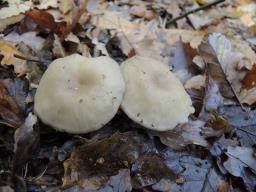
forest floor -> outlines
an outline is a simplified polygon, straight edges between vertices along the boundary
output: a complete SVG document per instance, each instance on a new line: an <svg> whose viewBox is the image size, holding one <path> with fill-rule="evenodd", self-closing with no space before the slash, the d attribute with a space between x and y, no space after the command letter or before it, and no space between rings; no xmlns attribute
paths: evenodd
<svg viewBox="0 0 256 192"><path fill-rule="evenodd" d="M96 0L39 0L35 1L17 0L1 0L0 5L0 160L0 191L10 191L51 192L55 191L76 192L92 191L111 192L139 191L202 192L256 191L256 42L256 4L254 0L119 0L112 1ZM100 130L86 134L70 134L57 131L41 122L34 112L34 96L42 75L53 60L67 56L77 52L85 57L110 56L120 64L127 59L136 55L157 59L169 67L172 72L179 78L192 100L195 111L189 118L188 122L177 126L173 130L161 132L145 129L131 120L120 110L114 118Z"/></svg>

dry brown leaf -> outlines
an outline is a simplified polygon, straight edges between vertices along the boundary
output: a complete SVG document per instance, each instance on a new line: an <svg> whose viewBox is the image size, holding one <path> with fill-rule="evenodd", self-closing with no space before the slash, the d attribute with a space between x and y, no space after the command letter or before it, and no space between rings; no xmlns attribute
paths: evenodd
<svg viewBox="0 0 256 192"><path fill-rule="evenodd" d="M255 64L249 72L247 72L247 73L243 80L243 84L246 89L250 89L256 86L256 66Z"/></svg>
<svg viewBox="0 0 256 192"><path fill-rule="evenodd" d="M14 16L16 16L22 13L24 13L30 9L30 6L26 4L9 4L9 6L7 7L1 8L0 11L0 20Z"/></svg>
<svg viewBox="0 0 256 192"><path fill-rule="evenodd" d="M242 87L242 80L246 74L243 68L250 68L251 62L253 60L254 54L248 53L247 54L243 51L241 51L241 47L245 47L245 50L249 50L243 45L237 45L235 40L230 40L223 35L219 33L212 33L208 39L208 43L204 43L200 45L201 55L202 53L203 58L208 65L208 69L209 73L213 79L217 82L220 88L221 92L223 96L229 98L233 98L234 96L238 97Z"/></svg>
<svg viewBox="0 0 256 192"><path fill-rule="evenodd" d="M133 30L140 29L140 25L144 26L144 24L139 24L133 23L130 21L118 15L119 14L114 12L108 11L104 11L103 15L97 15L92 17L91 22L94 25L102 29L114 29L118 31L118 32L122 32L122 30L126 31L127 30Z"/></svg>
<svg viewBox="0 0 256 192"><path fill-rule="evenodd" d="M192 144L207 147L209 146L209 144L202 135L201 133L204 128L204 126L205 122L199 120L197 121L191 121L189 122L176 127L175 129L170 131L160 132L151 131L150 133L151 135L159 137L161 142L167 146L173 149L178 150L183 148L186 146Z"/></svg>
<svg viewBox="0 0 256 192"><path fill-rule="evenodd" d="M4 19L0 19L0 32L2 32L4 30L10 25L20 22L24 17L24 15L20 14L20 15L9 17Z"/></svg>
<svg viewBox="0 0 256 192"><path fill-rule="evenodd" d="M65 57L67 53L66 52L63 46L62 45L60 38L55 34L54 35L53 50L52 50L54 54L57 58L60 57Z"/></svg>
<svg viewBox="0 0 256 192"><path fill-rule="evenodd" d="M37 117L31 113L29 113L29 114L25 120L24 124L18 129L15 131L14 140L15 140L14 151L15 153L13 163L13 174L15 174L20 175L23 167L30 159L38 147L40 142L40 138L39 129L36 125L37 121Z"/></svg>
<svg viewBox="0 0 256 192"><path fill-rule="evenodd" d="M256 87L253 88L249 90L245 90L247 89L242 90L239 96L239 101L240 99L241 103L245 103L249 105L251 105L255 103L256 101Z"/></svg>
<svg viewBox="0 0 256 192"><path fill-rule="evenodd" d="M230 192L231 191L230 187L231 188L230 184L224 180L222 180L219 182L218 191L221 192Z"/></svg>
<svg viewBox="0 0 256 192"><path fill-rule="evenodd" d="M48 12L34 9L24 14L31 19L41 27L43 28L47 28L58 34L62 39L68 34L68 27L66 22L55 22L54 17L50 14Z"/></svg>
<svg viewBox="0 0 256 192"><path fill-rule="evenodd" d="M27 64L26 66L26 61L23 60L15 57L15 55L23 57L27 57L25 55L16 48L15 43L9 42L10 41L0 40L0 45L1 49L0 50L0 54L3 55L3 58L1 62L2 65L13 65L15 73L21 76L27 73L28 71Z"/></svg>
<svg viewBox="0 0 256 192"><path fill-rule="evenodd" d="M22 110L20 109L14 100L9 94L2 80L0 80L0 115L1 117L7 125L17 128L23 123L24 119Z"/></svg>
<svg viewBox="0 0 256 192"><path fill-rule="evenodd" d="M187 80L184 86L187 89L202 89L200 88L205 87L206 77L205 75L196 75L197 76L193 76L191 79Z"/></svg>
<svg viewBox="0 0 256 192"><path fill-rule="evenodd" d="M15 32L9 33L6 37L5 35L4 39L11 42L19 43L22 42L29 46L30 47L36 52L41 50L44 45L45 41L45 39L41 37L37 36L37 32L33 31L29 32L28 32L21 34L19 34Z"/></svg>
<svg viewBox="0 0 256 192"><path fill-rule="evenodd" d="M177 42L181 40L184 43L189 43L192 48L197 48L200 44L205 34L202 32L184 30L176 29L159 29L157 21L153 20L147 23L140 22L140 23L131 22L128 18L123 17L120 13L112 11L106 11L101 15L92 16L92 24L96 26L101 29L111 29L117 32L117 36L120 40L120 46L124 54L129 55L130 51L134 49L137 55L149 56L161 61L166 64L170 65L172 54Z"/></svg>

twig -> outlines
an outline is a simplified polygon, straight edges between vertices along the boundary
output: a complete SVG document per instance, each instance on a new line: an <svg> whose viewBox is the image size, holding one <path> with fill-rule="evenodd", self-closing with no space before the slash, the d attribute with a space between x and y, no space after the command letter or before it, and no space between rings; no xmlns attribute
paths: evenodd
<svg viewBox="0 0 256 192"><path fill-rule="evenodd" d="M220 3L225 2L225 0L217 0L211 3L207 4L206 4L195 9L189 11L179 16L174 18L171 20L167 22L167 26L179 20L188 16L189 15L205 9L207 9Z"/></svg>
<svg viewBox="0 0 256 192"><path fill-rule="evenodd" d="M14 54L14 58L15 56L16 58L24 60L33 62L42 63L44 64L45 63L39 60L30 59L16 54Z"/></svg>

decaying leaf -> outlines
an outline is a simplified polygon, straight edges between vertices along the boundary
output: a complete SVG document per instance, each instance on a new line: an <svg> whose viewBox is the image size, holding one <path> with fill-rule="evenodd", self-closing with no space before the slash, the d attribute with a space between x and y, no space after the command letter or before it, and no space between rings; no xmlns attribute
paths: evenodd
<svg viewBox="0 0 256 192"><path fill-rule="evenodd" d="M111 176L105 187L102 189L100 190L102 191L107 190L105 191L114 192L116 191L121 192L127 192L132 191L131 179L130 175L130 171L127 169L121 169L117 175L113 176Z"/></svg>
<svg viewBox="0 0 256 192"><path fill-rule="evenodd" d="M15 32L11 32L13 33L9 33L6 37L5 35L4 39L11 42L19 43L23 42L24 43L28 46L32 48L36 52L41 50L43 48L45 41L46 40L41 37L37 36L37 33L35 32L29 32L21 34L21 35Z"/></svg>
<svg viewBox="0 0 256 192"><path fill-rule="evenodd" d="M162 180L151 187L157 191L179 191L184 192L189 191L202 192L208 192L208 191L212 192L217 191L213 189L218 189L218 185L222 179L221 175L218 174L215 170L211 168L211 163L208 159L203 160L196 157L190 156L185 156L187 155L179 152L179 155L169 151L167 154L167 161L168 167L175 171L178 176L176 180L168 179L160 179ZM183 182L178 182L178 178L183 178Z"/></svg>
<svg viewBox="0 0 256 192"><path fill-rule="evenodd" d="M33 191L96 192L157 191L180 192L195 191L205 192L252 191L256 189L255 151L256 137L256 112L253 108L256 102L255 32L256 15L253 0L226 1L219 6L214 5L207 9L201 7L201 11L190 14L184 18L186 11L212 3L222 1L204 0L177 0L173 1L163 0L154 1L122 0L109 1L95 0L41 0L37 1L19 0L3 0L0 6L0 32L2 33L0 43L0 79L0 122L18 129L15 134L15 153L13 153L13 130L0 125L0 158L0 171L0 181L0 190L12 190L6 185L14 186L8 182L10 175L20 179L24 187L27 182L29 188L16 186L14 190ZM57 132L41 122L37 123L36 117L30 112L24 124L23 111L27 113L33 110L33 97L40 79L45 70L54 59L72 54L77 53L89 57L108 55L119 63L135 55L154 58L166 64L181 80L193 101L193 105L196 111L185 124L181 124L171 131L157 132L146 130L130 120L121 111L101 130L83 135L73 135ZM34 155L39 143L39 136L41 144L39 152ZM9 162L13 160L13 165Z"/></svg>
<svg viewBox="0 0 256 192"><path fill-rule="evenodd" d="M39 9L43 9L44 11L44 9L53 8L58 8L58 1L56 0L41 0L39 5L35 6Z"/></svg>
<svg viewBox="0 0 256 192"><path fill-rule="evenodd" d="M205 86L206 78L206 76L204 75L195 75L197 76L193 76L191 79L187 80L184 86L187 89L199 89Z"/></svg>
<svg viewBox="0 0 256 192"><path fill-rule="evenodd" d="M123 134L117 133L108 139L103 140L87 145L81 147L73 152L68 160L64 162L65 173L63 185L68 185L73 184L78 182L83 184L83 180L87 180L88 178L98 176L97 172L101 175L110 176L117 174L119 169L125 168L136 160L143 151L147 150L147 144L145 139L143 139L145 143L141 143L141 139L136 133L132 132L128 132ZM76 177L73 176L75 173Z"/></svg>
<svg viewBox="0 0 256 192"><path fill-rule="evenodd" d="M217 110L223 103L223 98L221 94L218 86L214 80L209 76L208 75L207 82L205 94L204 103L204 110L207 110L205 111L210 112L217 111Z"/></svg>
<svg viewBox="0 0 256 192"><path fill-rule="evenodd" d="M121 42L120 46L125 55L129 55L130 51L134 49L137 55L140 55L152 57L162 61L168 65L170 65L172 51L170 50L175 48L177 42L181 40L184 43L189 43L192 48L197 48L201 42L204 36L204 32L198 32L186 30L172 29L159 29L156 21L154 19L146 24L142 23L134 23L128 20L117 13L108 11L104 11L103 15L98 20L98 16L94 16L92 22L95 25L100 28L109 29L117 31L117 36Z"/></svg>
<svg viewBox="0 0 256 192"><path fill-rule="evenodd" d="M239 106L222 106L220 109L220 114L226 118L229 122L236 132L239 141L243 147L251 147L256 144L256 120L255 118L256 114L256 110L246 111L245 111Z"/></svg>
<svg viewBox="0 0 256 192"><path fill-rule="evenodd" d="M16 128L20 126L23 122L24 118L23 117L23 113L14 100L9 94L7 90L3 81L1 79L0 84L0 115L6 124Z"/></svg>
<svg viewBox="0 0 256 192"><path fill-rule="evenodd" d="M28 71L26 64L26 61L23 60L16 57L15 56L15 55L23 57L27 57L24 54L17 49L14 43L8 41L2 40L0 40L0 45L1 49L0 50L0 54L3 55L3 58L1 62L1 65L13 65L15 73L16 73L20 76L21 76L27 73Z"/></svg>
<svg viewBox="0 0 256 192"><path fill-rule="evenodd" d="M250 105L254 104L256 101L256 89L254 86L254 88L247 90L246 89L242 90L239 96L239 100L243 103Z"/></svg>
<svg viewBox="0 0 256 192"><path fill-rule="evenodd" d="M256 65L253 65L252 69L248 72L247 73L243 80L243 84L246 89L250 89L254 87L256 87Z"/></svg>
<svg viewBox="0 0 256 192"><path fill-rule="evenodd" d="M188 145L194 144L195 145L203 146L204 147L208 147L208 143L202 135L201 133L204 128L204 126L205 122L201 121L197 120L199 121L191 121L185 124L178 126L173 130L165 132L151 132L149 133L153 135L159 137L161 142L166 145L172 148L173 149L181 149Z"/></svg>
<svg viewBox="0 0 256 192"><path fill-rule="evenodd" d="M5 79L2 81L5 85L6 89L7 89L9 94L15 101L20 108L24 111L26 110L26 101L28 94L29 89L29 85L27 81L23 79L19 78L15 78L17 79Z"/></svg>
<svg viewBox="0 0 256 192"><path fill-rule="evenodd" d="M183 84L189 79L192 77L191 68L190 64L188 60L187 55L185 48L186 45L179 41L176 46L175 51L174 57L172 63L173 71Z"/></svg>
<svg viewBox="0 0 256 192"><path fill-rule="evenodd" d="M55 22L54 18L52 15L45 11L34 9L25 14L26 16L30 18L41 27L43 28L47 28L58 34L61 38L63 38L68 34L67 23L63 22Z"/></svg>
<svg viewBox="0 0 256 192"><path fill-rule="evenodd" d="M9 4L9 6L7 7L1 8L0 11L0 20L14 16L16 16L22 13L24 13L30 9L30 6L26 4Z"/></svg>
<svg viewBox="0 0 256 192"><path fill-rule="evenodd" d="M235 96L241 103L246 103L252 105L255 101L255 96L253 88L250 90L241 89L243 88L242 81L244 78L244 83L250 84L251 79L253 84L253 78L250 77L250 75L246 76L244 69L251 69L253 66L255 55L255 53L251 53L251 50L244 44L239 45L236 40L231 41L224 36L218 33L214 33L208 37L208 44L202 44L200 49L204 59L208 64L208 70L213 79L217 82L220 88L222 95L226 97L231 98Z"/></svg>
<svg viewBox="0 0 256 192"><path fill-rule="evenodd" d="M10 25L20 22L24 17L24 15L20 15L22 14L19 15L10 17L3 19L0 20L0 32L2 32L4 30Z"/></svg>
<svg viewBox="0 0 256 192"><path fill-rule="evenodd" d="M228 158L223 164L226 170L231 174L237 177L241 177L251 192L252 191L254 190L256 186L256 159L252 148L240 147L234 147L230 146L227 148L227 152L224 153L228 156ZM247 168L249 168L252 173L250 177ZM255 178L249 182L250 178L251 177Z"/></svg>
<svg viewBox="0 0 256 192"><path fill-rule="evenodd" d="M89 144L84 145L73 151L70 158L64 162L65 173L63 183L64 186L74 185L76 182L81 187L86 188L86 182L92 179L97 180L102 182L97 182L99 188L104 187L106 182L103 178L108 178L118 173L118 170L122 169L131 168L131 180L133 188L142 188L140 187L151 185L158 181L163 177L168 176L173 176L173 172L165 165L163 157L156 153L157 150L152 141L144 135L134 132L128 132L124 133L116 133L109 138Z"/></svg>
<svg viewBox="0 0 256 192"><path fill-rule="evenodd" d="M21 171L23 167L32 156L36 149L38 148L40 141L39 129L35 125L37 122L37 117L31 113L30 112L26 119L24 124L18 129L16 130L14 138L15 142L15 146L14 151L15 152L13 164L13 173L16 174L21 174Z"/></svg>
<svg viewBox="0 0 256 192"><path fill-rule="evenodd" d="M252 148L240 147L233 147L229 146L227 149L227 152L224 153L230 158L224 163L225 168L229 170L234 176L241 176L241 171L244 167L248 167L249 168L255 173L256 173L256 159L254 155L253 156L254 152ZM240 166L236 167L238 166L229 167L228 164L230 165L228 161L232 159L235 159Z"/></svg>

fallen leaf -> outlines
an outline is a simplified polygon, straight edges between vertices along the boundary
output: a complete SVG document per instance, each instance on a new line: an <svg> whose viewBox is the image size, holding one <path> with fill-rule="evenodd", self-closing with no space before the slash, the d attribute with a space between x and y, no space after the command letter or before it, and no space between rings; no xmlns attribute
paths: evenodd
<svg viewBox="0 0 256 192"><path fill-rule="evenodd" d="M74 5L74 4L73 0L68 0L64 1L60 1L59 6L59 7L63 14L65 14L72 10Z"/></svg>
<svg viewBox="0 0 256 192"><path fill-rule="evenodd" d="M26 110L27 105L26 100L28 96L29 87L29 83L25 80L20 78L16 78L14 79L6 79L2 80L5 86L8 91L9 95L13 98L19 107L24 111Z"/></svg>
<svg viewBox="0 0 256 192"><path fill-rule="evenodd" d="M247 73L244 78L243 80L243 84L246 89L250 89L254 87L256 87L256 65L253 65L252 69L248 72Z"/></svg>
<svg viewBox="0 0 256 192"><path fill-rule="evenodd" d="M59 58L60 57L65 57L67 54L63 46L59 37L55 34L54 35L53 50L52 50L55 56L55 57Z"/></svg>
<svg viewBox="0 0 256 192"><path fill-rule="evenodd" d="M203 160L193 156L187 155L180 153L179 155L172 152L168 152L166 160L168 167L175 171L179 179L181 176L184 180L183 184L176 183L176 179L169 179L163 178L157 183L152 186L153 190L160 191L176 191L185 192L189 191L202 192L213 192L218 191L219 184L222 180L222 176L213 168L212 169L211 161L207 160L208 159Z"/></svg>
<svg viewBox="0 0 256 192"><path fill-rule="evenodd" d="M198 75L194 76L190 79L186 81L185 86L184 84L185 89L202 89L200 88L205 87L206 77L205 75Z"/></svg>
<svg viewBox="0 0 256 192"><path fill-rule="evenodd" d="M160 138L160 141L165 145L173 149L179 150L180 149L184 148L185 146L193 144L205 147L208 147L209 144L201 134L202 131L204 127L205 122L201 121L197 120L199 121L189 121L189 122L176 127L174 130L162 132L158 132L150 131L149 133Z"/></svg>
<svg viewBox="0 0 256 192"><path fill-rule="evenodd" d="M43 9L44 11L44 9L53 8L58 8L59 4L58 6L58 1L56 0L41 0L39 5L35 6L39 9Z"/></svg>
<svg viewBox="0 0 256 192"><path fill-rule="evenodd" d="M250 78L252 81L253 84L253 80L250 75L246 77L246 72L242 70L244 68L248 70L253 70L253 65L256 59L256 55L254 51L245 43L243 41L235 40L230 41L223 36L219 34L214 34L208 38L213 49L214 49L223 72L224 72L226 78L230 84L235 93L237 98L241 103L245 103L251 105L255 102L255 97L254 90L248 90L242 89L242 80L248 84L250 84Z"/></svg>
<svg viewBox="0 0 256 192"><path fill-rule="evenodd" d="M221 192L230 192L231 188L230 184L226 181L222 180L219 182L219 184L218 191Z"/></svg>
<svg viewBox="0 0 256 192"><path fill-rule="evenodd" d="M66 36L65 41L68 41L79 44L80 42L79 38L71 32L72 33L69 33L67 37Z"/></svg>
<svg viewBox="0 0 256 192"><path fill-rule="evenodd" d="M131 181L133 188L140 188L158 182L163 177L168 176L172 176L173 174L172 170L168 169L163 160L163 157L158 154L157 150L152 141L145 135L133 132L119 133L115 133L109 138L83 145L73 151L70 158L64 162L64 168L65 170L63 186L69 186L78 183L81 188L88 189L85 183L92 179L98 181L97 183L98 189L104 187L109 177L118 174L119 169L125 169L130 168L131 172Z"/></svg>
<svg viewBox="0 0 256 192"><path fill-rule="evenodd" d="M244 181L244 182L250 191L254 190L256 186L256 159L253 155L253 150L252 148L240 147L234 147L230 146L227 148L227 152L224 153L228 156L228 158L223 164L225 168L228 172L234 176L239 177L241 177ZM248 174L246 169L248 168L251 170L253 174L251 175ZM254 180L251 180L250 177L254 177Z"/></svg>
<svg viewBox="0 0 256 192"><path fill-rule="evenodd" d="M1 79L0 84L0 115L1 117L7 125L9 125L15 128L17 128L22 124L24 120L23 116L23 112L18 106L14 100L9 94L5 86L3 81Z"/></svg>
<svg viewBox="0 0 256 192"><path fill-rule="evenodd" d="M123 17L119 14L115 12L105 11L101 17L97 16L92 17L92 24L102 29L108 29L117 31L117 36L120 40L120 46L124 54L129 55L130 51L134 49L137 55L149 56L161 61L167 65L170 65L174 50L177 42L181 41L184 43L188 43L193 48L197 48L200 44L204 36L204 32L199 32L186 30L174 29L158 29L158 23L154 20L147 23L134 23Z"/></svg>
<svg viewBox="0 0 256 192"><path fill-rule="evenodd" d="M243 71L239 71L239 62L244 58L244 54L235 50L234 49L230 40L225 37L225 36L218 33L214 33L209 36L208 42L200 44L201 55L207 64L209 74L217 83L220 89L221 93L224 97L231 98L238 95L242 86L241 81L245 74Z"/></svg>
<svg viewBox="0 0 256 192"><path fill-rule="evenodd" d="M132 184L133 188L138 189L154 184L159 181L163 178L168 177L173 179L177 176L174 172L173 170L169 169L165 162L165 159L154 154L144 154L146 155L142 155L139 159L135 161L131 168L132 180Z"/></svg>
<svg viewBox="0 0 256 192"><path fill-rule="evenodd" d="M231 168L232 169L230 166L228 170L235 176L242 176L241 173L241 168L243 167L247 167L251 169L255 174L256 172L256 160L252 153L254 153L252 148L240 147L233 147L229 146L227 149L227 152L224 153L230 158L224 163L224 166L227 168L226 164L227 166L229 159L234 159L240 163L242 167L236 167L238 166L232 167L234 168L232 172Z"/></svg>
<svg viewBox="0 0 256 192"><path fill-rule="evenodd" d="M225 15L221 9L215 8L216 9L211 9L207 11L202 11L192 14L188 15L188 17L190 20L195 29L199 30L200 29L203 27L210 25L214 22L220 19ZM198 7L199 6L194 6L190 8L193 9L194 9Z"/></svg>
<svg viewBox="0 0 256 192"><path fill-rule="evenodd" d="M128 192L132 191L131 179L130 174L130 170L128 169L121 169L117 175L113 176L110 177L109 180L104 188L103 188L98 191L104 192L102 191L114 192L118 191L119 192Z"/></svg>
<svg viewBox="0 0 256 192"><path fill-rule="evenodd" d="M14 16L16 16L22 13L24 13L30 9L30 6L24 3L25 4L9 4L9 6L7 7L1 8L0 11L0 20Z"/></svg>
<svg viewBox="0 0 256 192"><path fill-rule="evenodd" d="M178 41L176 46L175 51L174 57L172 61L172 63L173 71L183 84L189 79L192 77L191 68L190 64L188 60L187 54L185 48L185 44L181 43L183 42Z"/></svg>
<svg viewBox="0 0 256 192"><path fill-rule="evenodd" d="M209 42L211 46L214 50L221 67L226 77L232 87L236 92L237 93L239 93L242 85L241 86L241 81L245 74L241 71L238 72L238 65L241 59L243 59L244 55L242 53L234 51L233 50L231 42L224 36L220 34L216 33L213 33L213 34L209 36Z"/></svg>
<svg viewBox="0 0 256 192"><path fill-rule="evenodd" d="M222 106L220 109L220 114L226 118L229 122L235 131L239 141L243 147L251 147L256 144L256 127L255 129L256 123L256 119L254 118L256 115L256 110L246 111L245 111L239 106Z"/></svg>
<svg viewBox="0 0 256 192"><path fill-rule="evenodd" d="M3 55L3 58L1 62L1 65L13 65L14 67L14 72L21 76L27 73L28 71L27 64L26 66L26 61L23 60L15 57L15 55L23 57L23 58L26 57L25 55L16 48L15 43L9 42L10 41L0 40L0 48L1 46L0 54Z"/></svg>
<svg viewBox="0 0 256 192"><path fill-rule="evenodd" d="M208 77L206 81L207 81L205 94L204 101L204 109L208 112L210 112L217 111L219 107L223 104L223 98L221 94L218 86L216 82L209 76Z"/></svg>
<svg viewBox="0 0 256 192"><path fill-rule="evenodd" d="M242 90L239 96L239 101L240 99L241 103L244 103L250 105L254 104L256 101L256 87L253 88L248 90L245 90L247 89Z"/></svg>
<svg viewBox="0 0 256 192"><path fill-rule="evenodd" d="M116 133L108 139L103 140L87 145L82 146L77 149L72 153L70 158L64 162L65 173L64 177L64 181L70 181L73 183L89 178L93 176L97 176L97 172L103 175L109 176L117 174L119 169L126 168L126 166L132 163L137 159L139 154L146 150L147 144L145 138L140 138L140 136L133 132L123 133L125 134ZM104 163L97 163L97 160L100 158L104 159ZM76 174L78 176L72 179L72 174ZM145 143L141 143L141 139L145 141ZM64 182L64 187L67 183L71 182ZM128 141L131 144L126 145ZM100 172L96 171L100 168ZM113 165L110 168L109 165ZM85 154L90 154L89 156Z"/></svg>
<svg viewBox="0 0 256 192"><path fill-rule="evenodd" d="M5 35L4 39L10 42L20 43L21 42L25 43L28 46L32 48L35 52L39 51L43 48L45 41L45 39L39 36L37 36L37 32L33 31L29 32L28 32L21 34L21 35L15 32L9 33L6 37Z"/></svg>
<svg viewBox="0 0 256 192"><path fill-rule="evenodd" d="M10 17L2 19L0 19L0 32L2 32L4 30L10 25L20 22L24 17L25 16L21 14L19 15Z"/></svg>
<svg viewBox="0 0 256 192"><path fill-rule="evenodd" d="M14 176L15 174L20 175L23 167L29 160L32 156L35 151L38 147L40 142L40 138L39 129L35 124L37 123L37 117L31 113L30 112L26 119L24 124L18 129L16 131L14 136L15 144L14 151L15 153L13 163L13 172Z"/></svg>
<svg viewBox="0 0 256 192"><path fill-rule="evenodd" d="M40 26L40 27L49 29L58 34L62 39L67 35L69 31L68 32L68 27L66 22L55 22L54 18L52 15L45 11L33 9L25 14L25 15L31 19Z"/></svg>

